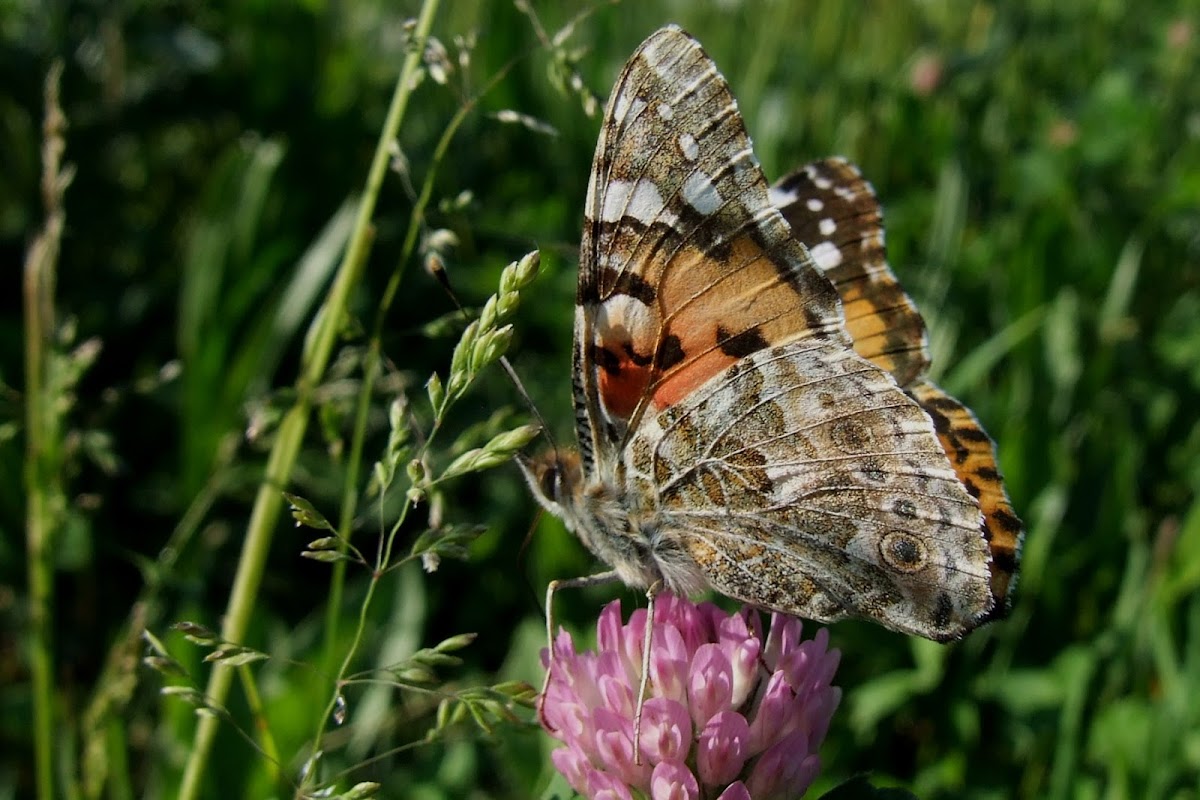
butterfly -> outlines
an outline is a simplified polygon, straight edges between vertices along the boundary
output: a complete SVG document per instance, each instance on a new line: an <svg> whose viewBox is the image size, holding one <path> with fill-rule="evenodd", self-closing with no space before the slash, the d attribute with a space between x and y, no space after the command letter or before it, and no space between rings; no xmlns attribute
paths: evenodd
<svg viewBox="0 0 1200 800"><path fill-rule="evenodd" d="M650 593L663 589L687 595L710 589L760 607L825 622L851 617L868 618L888 628L940 641L952 640L1005 613L1019 563L1023 529L1006 495L993 444L969 410L924 378L929 362L924 321L885 261L882 212L872 189L853 166L840 158L814 162L768 188L731 91L712 60L691 35L672 25L649 36L624 65L607 105L588 185L574 326L573 387L578 449L519 461L537 501L562 521L610 571L550 586L581 585L617 580Z"/></svg>

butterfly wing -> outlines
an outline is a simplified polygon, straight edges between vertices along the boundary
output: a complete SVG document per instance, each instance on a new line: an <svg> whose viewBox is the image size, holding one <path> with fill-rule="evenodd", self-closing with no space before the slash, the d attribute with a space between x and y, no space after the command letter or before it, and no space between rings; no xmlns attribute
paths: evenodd
<svg viewBox="0 0 1200 800"><path fill-rule="evenodd" d="M770 196L798 238L810 251L817 265L836 286L844 308L845 322L856 352L890 372L901 386L907 385L925 372L929 364L925 323L913 302L905 293L886 261L882 210L872 187L854 165L842 158L829 158L813 162L780 180L770 189Z"/></svg>
<svg viewBox="0 0 1200 800"><path fill-rule="evenodd" d="M576 415L584 473L614 465L628 435L643 416L673 405L731 364L757 351L808 336L848 343L836 293L769 201L767 187L728 85L698 43L680 29L668 26L649 37L630 58L617 81L608 104L589 181L577 301L574 362Z"/></svg>
<svg viewBox="0 0 1200 800"><path fill-rule="evenodd" d="M997 463L994 444L970 410L927 380L920 380L906 390L933 422L938 438L960 482L979 503L983 517L981 530L990 550L991 589L996 601L991 617L1001 617L1007 612L1019 567L1024 534L1023 524L1012 508Z"/></svg>
<svg viewBox="0 0 1200 800"><path fill-rule="evenodd" d="M993 617L1007 611L1010 591L1019 566L1023 527L1007 497L997 463L994 445L970 410L924 378L929 362L925 322L889 267L885 257L882 210L871 186L852 163L838 157L815 161L785 177L771 188L771 199L839 292L856 352L889 372L930 418L943 449L959 481L979 502L983 515L981 531L990 548L992 592L995 598Z"/></svg>
<svg viewBox="0 0 1200 800"><path fill-rule="evenodd" d="M718 591L746 602L826 622L855 615L873 619L888 627L937 640L954 639L984 621L995 606L990 587L989 548L980 533L980 506L955 475L924 411L882 370L836 343L810 339L756 352L634 432L624 461L629 483L637 492L657 492L659 538L688 554Z"/></svg>

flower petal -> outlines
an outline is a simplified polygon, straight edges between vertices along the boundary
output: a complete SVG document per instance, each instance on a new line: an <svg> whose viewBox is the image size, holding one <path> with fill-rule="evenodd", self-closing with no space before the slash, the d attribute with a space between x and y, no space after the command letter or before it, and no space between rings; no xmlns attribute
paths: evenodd
<svg viewBox="0 0 1200 800"><path fill-rule="evenodd" d="M736 781L728 786L716 800L753 800L743 781Z"/></svg>
<svg viewBox="0 0 1200 800"><path fill-rule="evenodd" d="M697 727L704 727L710 718L721 711L730 710L732 706L733 690L733 670L729 659L717 644L710 643L699 646L692 660L688 683L688 696L692 717Z"/></svg>
<svg viewBox="0 0 1200 800"><path fill-rule="evenodd" d="M697 744L697 771L701 782L706 786L721 786L734 780L742 770L747 757L750 735L750 726L743 716L733 711L723 711L711 718L700 735Z"/></svg>
<svg viewBox="0 0 1200 800"><path fill-rule="evenodd" d="M730 705L734 709L740 709L758 685L759 673L759 658L763 643L748 626L744 615L738 614L726 618L719 624L717 634L718 642L732 665L733 687Z"/></svg>
<svg viewBox="0 0 1200 800"><path fill-rule="evenodd" d="M656 766L653 771L650 782L650 796L652 800L697 800L700 796L698 783L695 777L683 763L674 761L664 761Z"/></svg>
<svg viewBox="0 0 1200 800"><path fill-rule="evenodd" d="M617 777L627 784L640 787L646 787L650 768L646 764L634 764L633 749L633 723L631 718L605 708L596 708L592 714L595 728L593 762L603 770Z"/></svg>
<svg viewBox="0 0 1200 800"><path fill-rule="evenodd" d="M629 787L613 776L593 769L589 775L586 790L581 792L590 800L633 800Z"/></svg>
<svg viewBox="0 0 1200 800"><path fill-rule="evenodd" d="M620 648L623 632L620 600L614 600L605 606L601 612L597 621L597 647L600 652L612 651Z"/></svg>
<svg viewBox="0 0 1200 800"><path fill-rule="evenodd" d="M608 675L604 675L599 679L598 686L602 706L625 717L632 718L634 711L635 692L623 676L619 678Z"/></svg>
<svg viewBox="0 0 1200 800"><path fill-rule="evenodd" d="M644 661L644 640L646 628L647 612L643 607L634 610L622 631L622 637L616 650L619 654L631 684L637 684L640 680L642 665Z"/></svg>
<svg viewBox="0 0 1200 800"><path fill-rule="evenodd" d="M685 706L681 703L667 698L650 698L646 703L643 710L640 746L644 760L653 765L665 761L683 761L687 759L692 743L692 721Z"/></svg>
<svg viewBox="0 0 1200 800"><path fill-rule="evenodd" d="M754 636L748 625L748 617L742 614L726 615L722 613L720 617L713 621L717 632L716 638L719 643L737 643Z"/></svg>
<svg viewBox="0 0 1200 800"><path fill-rule="evenodd" d="M758 703L758 707L750 724L751 734L749 755L755 755L766 749L782 735L782 728L787 724L789 716L793 711L794 694L782 672L776 672L769 678L766 689Z"/></svg>
<svg viewBox="0 0 1200 800"><path fill-rule="evenodd" d="M547 731L555 738L569 744L575 744L581 740L590 738L591 715L588 709L581 704L567 700L560 700L548 697L543 708L542 718Z"/></svg>
<svg viewBox="0 0 1200 800"><path fill-rule="evenodd" d="M682 598L672 596L670 600L668 620L679 632L689 650L693 651L703 644L714 641L715 637L714 613L722 617L726 615L724 611L710 603L703 603L697 606Z"/></svg>
<svg viewBox="0 0 1200 800"><path fill-rule="evenodd" d="M571 748L558 748L551 752L550 757L555 767L575 790L581 794L586 794L590 775L597 771L591 765L587 757L577 749Z"/></svg>
<svg viewBox="0 0 1200 800"><path fill-rule="evenodd" d="M660 696L686 703L688 667L691 661L692 651L687 648L679 631L672 626L656 629L650 656L650 673L654 696Z"/></svg>
<svg viewBox="0 0 1200 800"><path fill-rule="evenodd" d="M815 743L822 742L827 733L833 715L839 706L842 695L841 687L831 687L827 686L808 712L811 720L808 727L809 740Z"/></svg>
<svg viewBox="0 0 1200 800"><path fill-rule="evenodd" d="M571 634L566 630L561 627L553 642L554 657L557 659L561 658L570 660L576 657ZM544 667L548 662L549 654L544 647L541 652Z"/></svg>
<svg viewBox="0 0 1200 800"><path fill-rule="evenodd" d="M800 642L803 628L801 621L795 618L777 612L772 614L770 630L764 650L764 662L771 671L778 669L778 663L781 655L791 652Z"/></svg>
<svg viewBox="0 0 1200 800"><path fill-rule="evenodd" d="M809 739L803 731L794 731L782 740L771 746L756 763L746 783L752 797L762 799L774 797L799 797L806 791L819 770L819 758L809 753Z"/></svg>

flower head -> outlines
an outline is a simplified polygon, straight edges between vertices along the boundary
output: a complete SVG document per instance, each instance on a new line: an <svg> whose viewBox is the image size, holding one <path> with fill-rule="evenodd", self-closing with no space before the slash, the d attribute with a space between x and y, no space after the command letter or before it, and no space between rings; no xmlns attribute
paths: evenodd
<svg viewBox="0 0 1200 800"><path fill-rule="evenodd" d="M694 800L702 796L730 800L764 800L801 797L820 769L817 752L842 693L830 684L839 661L839 651L828 649L828 633L822 628L813 639L801 640L801 621L775 613L765 642L759 613L748 606L731 616L711 603L698 604L664 593L657 596L648 668L650 679L638 737L639 757L634 756L634 721L643 660L646 609L636 610L622 626L619 600L608 605L598 618L598 652L576 652L570 634L561 630L554 643L552 674L542 701L542 720L549 733L566 745L552 753L554 764L580 794L588 798L633 798L633 791L657 800ZM550 654L543 651L543 662L549 668Z"/></svg>

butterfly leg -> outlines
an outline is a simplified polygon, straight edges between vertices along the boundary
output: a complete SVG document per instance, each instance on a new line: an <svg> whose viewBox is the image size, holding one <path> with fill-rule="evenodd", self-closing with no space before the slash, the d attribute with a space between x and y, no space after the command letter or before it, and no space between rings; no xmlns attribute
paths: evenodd
<svg viewBox="0 0 1200 800"><path fill-rule="evenodd" d="M571 579L553 580L548 584L545 600L545 613L549 658L543 683L538 699L537 708L539 722L545 727L550 728L544 715L544 705L546 693L551 679L554 662L553 617L552 606L554 594L560 589L583 588L619 581L616 571L609 571Z"/></svg>
<svg viewBox="0 0 1200 800"><path fill-rule="evenodd" d="M647 694L650 668L650 659L655 610L655 597L662 587L662 580L656 580L647 590L646 594L648 603L646 625L643 643L643 653L639 686L634 722L634 735L633 739L634 761L636 765L641 765L640 748L640 734L643 709Z"/></svg>

